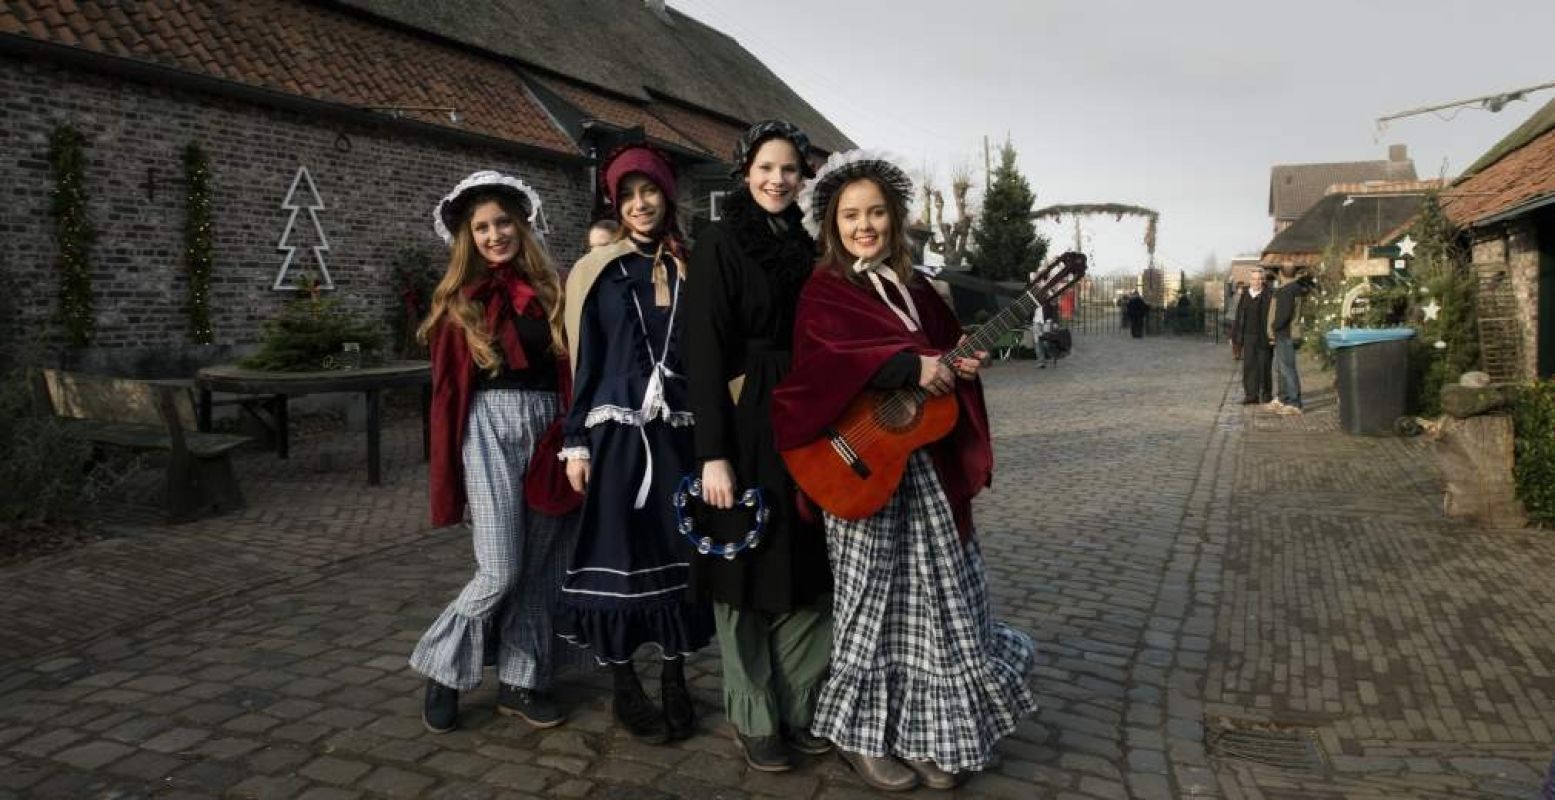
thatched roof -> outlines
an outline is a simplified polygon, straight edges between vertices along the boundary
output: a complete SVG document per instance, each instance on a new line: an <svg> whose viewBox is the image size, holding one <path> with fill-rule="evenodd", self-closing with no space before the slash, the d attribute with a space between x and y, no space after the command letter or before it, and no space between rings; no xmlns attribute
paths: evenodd
<svg viewBox="0 0 1555 800"><path fill-rule="evenodd" d="M1499 161L1507 155L1523 148L1549 131L1555 128L1555 99L1552 99L1532 115L1521 125L1498 142L1463 172L1460 179L1475 175Z"/></svg>
<svg viewBox="0 0 1555 800"><path fill-rule="evenodd" d="M1345 248L1380 243L1386 235L1414 217L1423 201L1423 195L1396 196L1335 193L1324 197L1297 221L1274 237L1264 249L1261 261L1265 266L1276 266L1286 263L1305 265L1315 263L1330 246Z"/></svg>
<svg viewBox="0 0 1555 800"><path fill-rule="evenodd" d="M807 131L816 145L830 151L852 148L852 142L733 38L672 9L657 13L640 0L455 0L433 3L422 0L336 0L339 4L513 59L535 68L589 84L646 103L663 97L745 123L776 117L789 120Z"/></svg>

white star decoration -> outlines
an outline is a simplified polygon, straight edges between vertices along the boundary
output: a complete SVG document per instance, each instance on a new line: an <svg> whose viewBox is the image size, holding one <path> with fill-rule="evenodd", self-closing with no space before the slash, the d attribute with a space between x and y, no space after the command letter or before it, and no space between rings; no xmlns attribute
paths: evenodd
<svg viewBox="0 0 1555 800"><path fill-rule="evenodd" d="M1425 305L1422 309L1426 321L1436 321L1442 308L1434 297L1429 304Z"/></svg>
<svg viewBox="0 0 1555 800"><path fill-rule="evenodd" d="M1407 235L1403 239L1399 240L1397 244L1401 256L1410 257L1414 257L1414 250L1418 243L1411 236Z"/></svg>

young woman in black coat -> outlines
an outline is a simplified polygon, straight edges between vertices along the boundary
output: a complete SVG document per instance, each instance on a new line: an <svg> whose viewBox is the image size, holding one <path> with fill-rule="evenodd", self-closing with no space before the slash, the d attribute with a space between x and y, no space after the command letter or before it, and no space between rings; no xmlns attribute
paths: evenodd
<svg viewBox="0 0 1555 800"><path fill-rule="evenodd" d="M728 559L715 552L694 557L691 592L698 601L712 601L723 661L725 711L749 764L758 770L781 771L791 767L791 750L814 754L829 750L829 743L808 733L815 702L826 672L831 643L830 574L823 529L816 518L803 519L796 509L793 482L773 444L769 414L772 390L789 371L794 317L799 292L812 271L816 249L794 204L802 178L810 174L807 136L791 124L767 120L748 129L735 150L736 186L728 193L721 220L710 225L699 238L689 265L686 350L690 407L695 416L695 455L700 466L702 503L693 502L698 534L710 536L720 548L737 547L759 528L759 542ZM752 489L771 514L759 522Z"/></svg>

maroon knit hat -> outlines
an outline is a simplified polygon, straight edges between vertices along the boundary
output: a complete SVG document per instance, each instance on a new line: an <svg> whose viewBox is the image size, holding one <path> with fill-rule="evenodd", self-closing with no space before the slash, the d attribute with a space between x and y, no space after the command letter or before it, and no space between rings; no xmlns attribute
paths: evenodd
<svg viewBox="0 0 1555 800"><path fill-rule="evenodd" d="M610 204L616 206L621 181L627 174L635 172L642 173L658 187L661 193L672 202L676 195L677 183L673 166L668 157L663 152L644 143L632 143L618 148L606 157L601 173L604 178L604 190Z"/></svg>

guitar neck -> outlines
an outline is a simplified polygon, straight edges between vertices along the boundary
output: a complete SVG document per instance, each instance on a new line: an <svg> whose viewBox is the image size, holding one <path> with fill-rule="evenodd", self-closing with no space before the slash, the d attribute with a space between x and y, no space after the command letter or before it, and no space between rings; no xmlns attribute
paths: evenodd
<svg viewBox="0 0 1555 800"><path fill-rule="evenodd" d="M942 356L940 360L948 366L953 364L956 359L972 357L976 352L985 352L1008 331L1023 325L1030 319L1037 305L1064 291L1078 279L1068 270L1064 270L1055 275L1044 275L1031 283L1015 300L979 327L959 346Z"/></svg>

